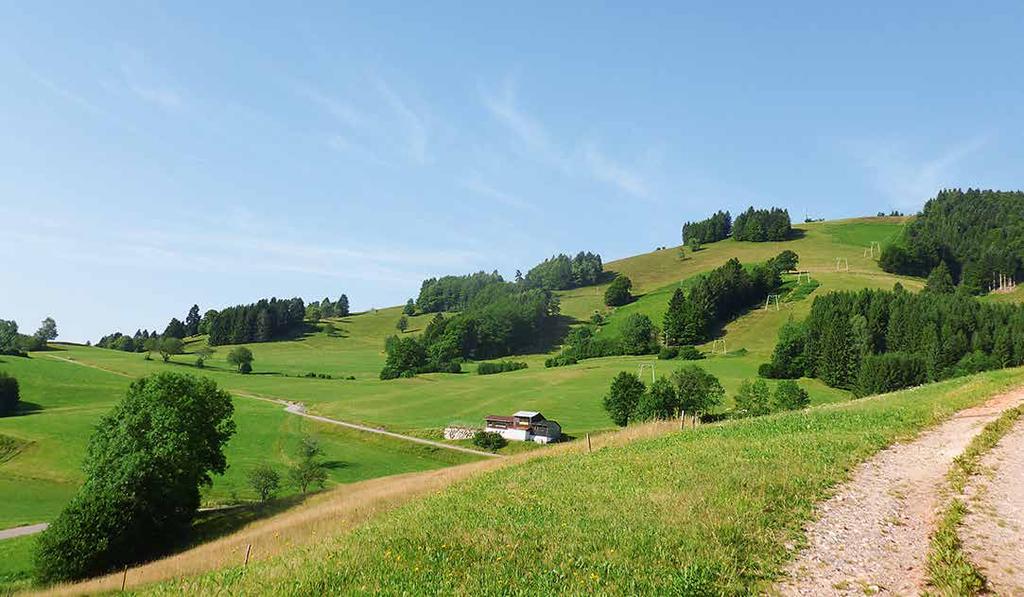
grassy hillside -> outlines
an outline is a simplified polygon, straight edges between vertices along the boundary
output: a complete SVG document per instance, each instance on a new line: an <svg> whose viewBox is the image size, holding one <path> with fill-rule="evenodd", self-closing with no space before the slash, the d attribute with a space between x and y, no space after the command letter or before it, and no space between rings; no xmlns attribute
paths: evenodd
<svg viewBox="0 0 1024 597"><path fill-rule="evenodd" d="M219 347L205 374L214 376L224 387L303 402L316 413L429 436L450 422L479 422L484 415L527 409L538 410L561 422L567 433L575 434L610 428L610 423L599 403L610 379L620 370L636 371L640 363L652 362L653 357L613 357L589 360L570 367L544 370L544 354L515 357L530 364L529 369L492 376L475 376L471 363L463 374L432 374L384 382L376 378L384 362L383 339L394 331L401 310L396 307L331 321L335 332L319 331L291 341L248 345L256 355L256 376L234 375L223 359L231 347ZM648 312L658 325L674 285L736 257L750 263L764 260L787 248L799 253L802 265L821 285L815 292L864 287L889 287L898 280L910 288L920 288L921 281L887 275L863 252L872 239L884 243L900 230L902 218L869 218L799 225L798 239L781 243L749 243L727 240L711 244L681 261L675 247L609 263L607 269L630 275L641 298L611 314L609 330L629 311ZM778 326L789 317L802 317L810 307L810 299L785 304L779 312L754 310L726 327L724 334L729 351L746 350L746 355L707 359L701 363L720 378L730 395L744 379L755 377L758 364L769 356ZM147 362L137 355L72 346L67 354L72 358L137 375L169 367L158 360ZM604 285L561 292L563 314L582 320L588 319L595 309L600 309ZM846 396L813 380L803 380L815 403L830 402ZM412 317L408 334L421 330L430 316ZM851 271L835 272L835 256L847 257ZM336 380L294 378L307 372L331 374ZM185 354L173 359L182 366L190 365L195 358ZM655 369L666 372L679 364L658 362ZM336 378L354 375L355 381Z"/></svg>
<svg viewBox="0 0 1024 597"><path fill-rule="evenodd" d="M706 426L585 453L573 445L517 465L482 474L378 517L352 531L250 566L244 573L237 566L152 587L152 593L267 592L294 594L371 592L468 594L573 593L742 594L765 591L802 537L800 527L812 515L812 507L858 463L891 442L910 436L956 411L1024 382L1024 369L993 372L896 393L796 412Z"/></svg>
<svg viewBox="0 0 1024 597"><path fill-rule="evenodd" d="M124 395L130 378L50 358L61 353L35 354L32 359L4 357L0 367L19 378L24 402L33 410L25 415L0 419L0 435L15 439L20 447L18 453L0 463L0 489L5 497L0 507L0 528L51 520L81 482L80 462L95 423ZM204 503L213 504L254 497L244 477L254 465L264 460L284 471L302 434L315 434L324 445L331 483L345 483L379 476L439 467L466 461L468 456L325 425L285 413L278 405L236 396L234 418L239 429L227 447L229 470L204 493Z"/></svg>

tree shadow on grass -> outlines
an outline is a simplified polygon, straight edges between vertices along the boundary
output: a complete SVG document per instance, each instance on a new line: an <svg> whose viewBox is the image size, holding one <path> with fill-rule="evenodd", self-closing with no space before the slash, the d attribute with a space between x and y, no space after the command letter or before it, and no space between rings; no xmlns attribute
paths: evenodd
<svg viewBox="0 0 1024 597"><path fill-rule="evenodd" d="M332 470L336 470L348 467L349 463L339 460L332 460L330 461L325 461L321 464L325 469Z"/></svg>
<svg viewBox="0 0 1024 597"><path fill-rule="evenodd" d="M253 522L270 517L303 503L311 494L302 495L298 494L290 496L269 500L263 503L253 503L199 512L194 519L192 533L189 539L178 551L184 550L219 538L230 534Z"/></svg>
<svg viewBox="0 0 1024 597"><path fill-rule="evenodd" d="M22 416L34 414L44 410L44 406L37 403L24 401L22 400L17 403L17 409L13 415L14 416Z"/></svg>

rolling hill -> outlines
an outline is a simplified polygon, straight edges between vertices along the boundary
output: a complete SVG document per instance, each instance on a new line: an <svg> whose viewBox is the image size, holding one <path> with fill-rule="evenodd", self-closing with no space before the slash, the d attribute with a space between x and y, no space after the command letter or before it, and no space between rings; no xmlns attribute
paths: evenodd
<svg viewBox="0 0 1024 597"><path fill-rule="evenodd" d="M234 394L239 431L228 447L229 470L203 497L208 506L251 497L244 474L262 460L284 467L301 434L314 433L325 443L332 485L467 463L476 457L319 423L291 415L269 400L296 402L317 415L437 440L442 427L453 422L477 423L485 415L532 409L560 422L571 437L613 429L600 401L614 375L651 362L660 375L679 365L649 356L619 356L584 360L575 365L548 369L542 363L552 353L515 356L530 365L526 370L479 377L472 362L462 374L430 374L383 382L376 377L384 363L383 338L393 333L402 308L394 307L320 322L308 333L291 340L248 345L255 355L254 375L238 375L224 358L232 346L219 346L203 370L195 368L190 354L173 357L168 364L136 354L69 344L24 359L5 357L0 365L23 381L23 398L37 410L24 416L0 420L0 433L18 443L17 453L0 463L0 486L20 488L0 509L0 527L51 519L81 480L78 463L93 424L122 394L130 379L159 371L174 370L209 376ZM645 460L680 465L680 452L707 450L700 465L679 477L663 478L647 490L665 494L666 503L636 515L668 516L667 506L715 502L709 496L672 493L696 480L685 475L721 473L712 455L737 464L749 456L750 438L779 443L778 451L764 456L765 471L787 450L807 459L813 476L773 480L760 489L808 504L856 460L896 436L913 431L952 407L941 399L953 388L941 385L929 390L922 406L874 401L769 419L777 423L738 423L636 444L619 452L592 455L600 467L577 468L578 444L534 451L504 461L515 464L517 473L500 472L467 482L470 495L511 496L491 502L521 525L536 514L540 524L558 530L578 515L571 492L555 493L553 503L517 510L517 499L529 502L527 489L515 489L508 475L521 474L560 485L579 469L578 487L597 487L603 480L625 493L597 495L613 504L630 493L614 475L615 468ZM598 311L608 317L599 334L615 335L622 320L634 311L647 314L659 325L673 289L734 257L747 264L763 261L788 248L799 255L801 269L818 285L799 285L795 276L788 276L779 309L753 309L723 327L726 354L709 354L699 365L719 378L730 397L744 380L756 378L758 365L769 358L778 329L787 319L806 316L815 294L837 290L890 287L896 282L917 290L923 281L884 273L865 251L873 242L883 245L898 235L906 218L863 218L797 225L793 240L750 244L729 239L707 245L696 253L669 248L606 263L605 270L631 277L636 301L612 311L601 304L605 284L559 292L562 314L579 323ZM833 417L850 430L807 438L821 443L822 462L782 438L801 417ZM466 509L460 490L411 504L395 517L372 523L387 530L444 508ZM544 556L518 564L546 564L591 547L586 536L602 526L599 520L581 519L567 548L553 551L531 543ZM810 378L799 381L816 405L845 402L851 395ZM764 574L734 574L722 551L708 556L715 575L726 574L732 587L755 585ZM508 545L505 538L495 537L473 547L467 561L482 562L490 549L520 551L528 543ZM439 590L480 589L477 579L425 577L420 580ZM966 404L1018 374L995 373L976 381L978 390L961 399ZM358 531L351 548L365 555L367 570L384 567L383 552L357 547L369 531ZM357 587L366 577L313 576L308 579L342 589ZM857 422L907 412L907 417L871 432L856 428ZM769 520L765 528L724 527L722 538L777 530ZM463 533L474 534L495 510L467 519ZM595 574L590 562L536 581L545 583L574 572ZM780 528L789 533L806 508L788 512ZM412 316L407 334L421 332L431 315ZM419 531L405 539L429 552L433 546ZM378 589L399 590L405 582L385 575ZM762 496L749 502L749 508L774 507L778 503ZM653 527L650 548L670 549ZM599 577L624 590L621 572ZM736 487L742 478L725 475L721 491ZM408 552L404 557L429 571L428 563ZM188 342L186 353L206 343L201 336ZM643 587L667 588L652 576ZM756 549L768 554L774 542L766 541ZM720 514L734 523L740 511ZM481 579L494 578L494 572L481 571ZM201 582L226 582L221 575ZM680 562L666 554L665 564Z"/></svg>

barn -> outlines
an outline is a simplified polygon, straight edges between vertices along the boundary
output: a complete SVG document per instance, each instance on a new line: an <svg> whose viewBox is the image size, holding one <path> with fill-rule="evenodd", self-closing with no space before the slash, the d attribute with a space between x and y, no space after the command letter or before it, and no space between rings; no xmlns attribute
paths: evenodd
<svg viewBox="0 0 1024 597"><path fill-rule="evenodd" d="M519 411L510 416L496 415L488 415L485 419L485 431L497 433L509 441L531 441L544 444L557 441L561 438L561 426L555 421L546 419L541 413L533 411Z"/></svg>

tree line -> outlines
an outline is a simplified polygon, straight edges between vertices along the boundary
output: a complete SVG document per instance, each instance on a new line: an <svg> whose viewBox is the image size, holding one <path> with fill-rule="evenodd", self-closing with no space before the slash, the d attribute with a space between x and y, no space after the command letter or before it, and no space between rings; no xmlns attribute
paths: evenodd
<svg viewBox="0 0 1024 597"><path fill-rule="evenodd" d="M756 209L751 206L745 211L736 217L732 227L732 234L734 239L740 241L760 242L773 241L783 241L788 239L791 233L791 220L787 210L774 207L767 209Z"/></svg>
<svg viewBox="0 0 1024 597"><path fill-rule="evenodd" d="M0 319L0 355L23 356L30 351L46 350L48 342L57 338L58 332L55 320L51 317L46 317L41 323L40 327L32 335L20 334L17 321Z"/></svg>
<svg viewBox="0 0 1024 597"><path fill-rule="evenodd" d="M694 242L699 245L716 242L727 238L732 232L732 219L729 211L718 211L705 220L690 222L685 222L682 228L682 238L683 244L693 245Z"/></svg>
<svg viewBox="0 0 1024 597"><path fill-rule="evenodd" d="M564 254L559 254L547 259L530 269L524 277L517 276L517 282L522 281L528 288L539 288L549 290L564 290L597 284L600 280L603 270L603 263L600 255L589 252L579 252L576 256L571 258Z"/></svg>
<svg viewBox="0 0 1024 597"><path fill-rule="evenodd" d="M809 316L802 322L789 322L781 328L771 360L760 368L761 376L778 378L817 377L830 386L854 390L860 395L879 393L981 371L1024 364L1024 306L981 303L965 293L946 293L931 291L910 293L897 284L893 291L871 290L835 292L815 298Z"/></svg>
<svg viewBox="0 0 1024 597"><path fill-rule="evenodd" d="M464 359L488 359L526 351L538 347L537 343L559 312L559 301L550 291L537 288L525 288L514 283L501 282L490 284L475 294L474 298L457 314L448 316L438 312L419 337L407 336L390 336L385 343L386 363L380 374L381 380L412 376L418 373L435 372L461 372L460 361Z"/></svg>
<svg viewBox="0 0 1024 597"><path fill-rule="evenodd" d="M631 423L678 418L684 413L701 416L708 414L721 403L726 393L717 378L697 365L687 365L675 370L668 377L660 376L647 387L637 374L621 371L613 380L609 389L602 402L604 408L616 425L625 426ZM725 414L732 418L740 418L765 415L773 412L802 409L808 406L810 402L808 393L793 381L785 380L776 385L773 392L764 380L759 379L753 382L744 381L734 398L734 408Z"/></svg>
<svg viewBox="0 0 1024 597"><path fill-rule="evenodd" d="M989 291L997 282L1000 275L1018 280L1024 272L1024 192L969 189L949 189L940 191L904 229L899 239L883 249L879 263L885 271L924 278L940 265L948 268L954 282L974 295Z"/></svg>
<svg viewBox="0 0 1024 597"><path fill-rule="evenodd" d="M778 289L781 284L781 274L795 268L798 262L797 253L787 250L767 261L749 268L745 267L735 258L696 279L688 294L681 288L677 288L670 299L660 330L645 313L630 313L620 325L618 336L597 334L598 324L577 326L568 333L559 354L546 360L545 365L549 367L571 365L583 359L621 355L637 355L658 353L662 345L677 347L704 343L711 339L717 327L737 316L745 309L763 302L769 293ZM629 279L619 276L612 284L624 280L622 285L628 295ZM692 350L681 355L688 359L696 358ZM675 356L681 356L677 349Z"/></svg>

